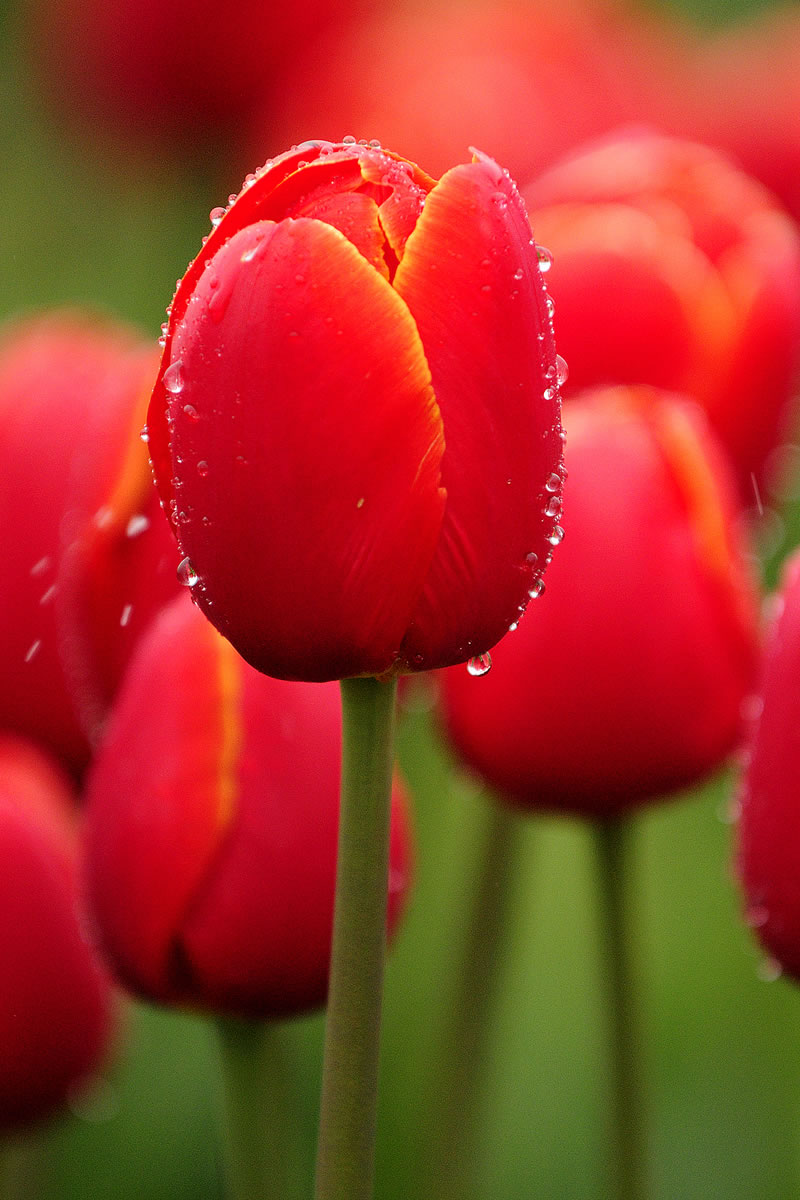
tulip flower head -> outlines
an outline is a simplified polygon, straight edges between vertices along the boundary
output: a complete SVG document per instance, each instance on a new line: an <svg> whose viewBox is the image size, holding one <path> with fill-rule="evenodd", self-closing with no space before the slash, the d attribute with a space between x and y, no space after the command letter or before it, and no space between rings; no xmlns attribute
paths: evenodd
<svg viewBox="0 0 800 1200"><path fill-rule="evenodd" d="M136 993L165 1003L258 1017L292 1015L324 1004L327 988L335 887L341 744L341 704L337 684L317 685L268 679L249 667L182 594L157 617L137 648L89 778L86 871L88 895L101 946L119 978ZM409 822L403 793L396 785L393 797L388 902L388 931L396 926L410 885L411 861Z"/></svg>
<svg viewBox="0 0 800 1200"><path fill-rule="evenodd" d="M319 681L358 675L387 676L460 662L489 650L517 619L550 556L562 452L558 373L550 312L535 242L517 189L504 171L482 153L435 181L414 165L377 147L348 140L340 144L306 142L251 175L229 209L212 212L213 231L178 287L170 312L162 363L148 414L149 445L156 481L185 561L184 575L200 608L249 663L276 677Z"/></svg>
<svg viewBox="0 0 800 1200"><path fill-rule="evenodd" d="M110 992L107 978L84 935L76 881L75 858L77 846L72 790L57 764L27 742L7 737L0 739L0 1013L0 1126L5 1128L48 1116L92 1072L103 1056L110 1031Z"/></svg>
<svg viewBox="0 0 800 1200"><path fill-rule="evenodd" d="M800 977L800 825L798 802L798 771L800 767L800 555L796 552L785 567L782 586L775 600L773 622L762 669L760 711L751 745L752 754L742 790L740 819L738 825L738 868L746 902L746 918L773 959L796 978Z"/></svg>
<svg viewBox="0 0 800 1200"><path fill-rule="evenodd" d="M568 404L570 471L565 490L571 522L534 621L526 621L497 648L495 671L478 686L454 669L442 675L444 716L452 741L466 761L518 806L607 816L691 784L720 764L741 736L741 703L752 686L758 651L758 595L739 541L734 496L725 461L699 409L653 389L616 389L592 392Z"/></svg>

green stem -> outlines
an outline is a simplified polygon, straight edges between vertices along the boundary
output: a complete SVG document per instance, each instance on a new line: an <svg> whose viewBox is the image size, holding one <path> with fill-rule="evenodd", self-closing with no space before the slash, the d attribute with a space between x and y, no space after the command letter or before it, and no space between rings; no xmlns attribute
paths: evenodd
<svg viewBox="0 0 800 1200"><path fill-rule="evenodd" d="M631 846L634 824L632 817L622 816L594 822L599 874L599 896L608 1008L611 1084L611 1164L613 1180L613 1196L618 1200L641 1200L646 1194L644 1139L644 1101L642 1084L637 1012L634 1000L634 980L631 921L629 898Z"/></svg>
<svg viewBox="0 0 800 1200"><path fill-rule="evenodd" d="M521 844L519 819L499 802L489 802L478 848L478 861L471 876L475 881L464 918L465 935L455 961L452 998L447 1007L443 1042L437 1059L429 1126L434 1138L426 1171L424 1193L431 1200L464 1200L472 1193L480 1113L486 1076L490 1032L501 981L500 970L510 926L510 912L517 875L515 869Z"/></svg>
<svg viewBox="0 0 800 1200"><path fill-rule="evenodd" d="M379 1047L387 899L391 784L394 748L395 682L383 683L371 678L342 680L343 738L341 801L335 911L324 1056L315 1200L370 1200L373 1188Z"/></svg>
<svg viewBox="0 0 800 1200"><path fill-rule="evenodd" d="M273 1024L219 1016L214 1022L221 1058L227 1150L226 1160L229 1195L236 1200L293 1200L301 1195L300 1156L293 1120L296 1114L289 1093L288 1075L278 1031Z"/></svg>

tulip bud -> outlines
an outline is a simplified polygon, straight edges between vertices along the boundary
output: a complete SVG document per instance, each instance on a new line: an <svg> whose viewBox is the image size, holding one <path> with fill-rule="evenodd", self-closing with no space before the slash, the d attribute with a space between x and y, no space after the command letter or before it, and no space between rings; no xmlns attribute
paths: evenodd
<svg viewBox="0 0 800 1200"><path fill-rule="evenodd" d="M570 384L578 389L604 384L648 384L689 394L699 399L738 472L742 494L752 502L752 479L785 430L800 361L800 234L776 200L714 150L688 142L639 131L591 146L549 171L527 193L538 234L553 253L558 266L552 286L559 327L559 348L570 363ZM598 295L610 298L598 305Z"/></svg>
<svg viewBox="0 0 800 1200"><path fill-rule="evenodd" d="M507 174L482 154L433 181L412 164L371 145L306 142L251 177L228 211L211 214L216 227L183 279L173 301L161 370L147 417L154 473L201 609L250 664L276 677L321 681L357 675L385 676L458 662L490 649L518 616L550 555L547 481L557 480L561 454L557 365L547 299L536 248L519 194Z"/></svg>
<svg viewBox="0 0 800 1200"><path fill-rule="evenodd" d="M250 669L182 595L155 620L131 664L88 784L87 859L88 892L103 948L121 980L136 992L160 1001L258 1017L288 1015L321 1005L326 996L335 886L341 732L341 711L338 686L277 682ZM395 926L410 882L409 824L401 791L394 790L389 889L389 929Z"/></svg>
<svg viewBox="0 0 800 1200"><path fill-rule="evenodd" d="M568 408L570 463L565 492L567 534L533 619L527 619L496 650L494 671L484 680L472 680L464 670L451 669L442 676L444 718L452 740L463 758L516 805L607 816L692 783L720 764L740 736L742 700L751 687L757 652L758 616L754 583L737 544L734 500L723 462L699 410L651 389L607 389L574 401Z"/></svg>
<svg viewBox="0 0 800 1200"><path fill-rule="evenodd" d="M164 555L162 522L154 520L158 499L149 477L146 452L138 436L156 366L152 351L124 327L105 325L80 314L59 313L9 328L0 347L0 469L4 482L0 505L5 587L0 592L1 645L0 723L46 745L78 772L90 754L87 737L104 715L136 636L150 614L175 590L173 558Z"/></svg>
<svg viewBox="0 0 800 1200"><path fill-rule="evenodd" d="M0 1003L0 1126L5 1128L48 1115L98 1065L109 1034L109 984L84 937L76 890L73 800L69 786L56 765L27 743L6 738L0 740Z"/></svg>
<svg viewBox="0 0 800 1200"><path fill-rule="evenodd" d="M797 768L800 751L800 553L796 552L785 566L781 589L775 599L773 624L762 667L760 714L755 726L750 764L744 779L738 834L738 867L746 902L746 918L773 959L795 977L800 977L800 812L797 801Z"/></svg>

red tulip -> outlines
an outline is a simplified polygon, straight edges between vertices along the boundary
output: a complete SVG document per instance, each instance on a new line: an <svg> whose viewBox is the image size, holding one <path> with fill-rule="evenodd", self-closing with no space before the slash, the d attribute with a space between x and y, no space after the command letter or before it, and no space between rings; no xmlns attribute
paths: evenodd
<svg viewBox="0 0 800 1200"><path fill-rule="evenodd" d="M342 711L337 686L279 682L254 672L182 595L158 617L139 647L122 689L105 740L88 782L87 887L102 944L120 979L135 991L161 1001L257 1016L283 1016L323 1004L327 987L335 884ZM389 893L389 928L396 924L409 885L410 851L408 820L401 792L396 788L393 801Z"/></svg>
<svg viewBox="0 0 800 1200"><path fill-rule="evenodd" d="M158 501L149 474L146 452L138 437L147 396L157 371L152 350L126 328L104 324L83 315L61 312L9 328L0 347L0 468L3 478L0 509L5 585L0 591L0 723L48 746L76 771L85 765L89 752L87 734L104 715L136 635L146 619L175 590L173 550L165 559L162 521L152 521ZM153 530L144 534L141 518L149 512ZM129 620L123 619L124 606L130 604Z"/></svg>
<svg viewBox="0 0 800 1200"><path fill-rule="evenodd" d="M309 128L331 137L360 130L388 145L403 145L410 156L435 174L445 171L469 143L490 147L516 178L529 178L574 145L636 117L663 74L661 61L673 51L666 19L652 32L618 0L568 0L556 6L541 0L473 0L468 4L450 1L433 5L384 5L373 18L352 23L346 31L336 27L285 59L279 88L266 98L250 142L257 153L268 141L279 145L301 139ZM387 64L391 64L391 86L386 86Z"/></svg>
<svg viewBox="0 0 800 1200"><path fill-rule="evenodd" d="M269 164L243 191L220 221L178 288L172 307L162 368L147 417L155 476L203 611L249 662L275 677L324 680L356 675L388 675L461 661L489 649L517 616L547 559L553 522L546 483L557 490L561 448L556 356L536 248L517 190L506 173L481 154L436 182L411 164L373 146L309 142Z"/></svg>
<svg viewBox="0 0 800 1200"><path fill-rule="evenodd" d="M570 380L575 388L615 383L647 384L689 393L700 401L737 468L745 495L752 497L751 473L757 473L784 431L800 363L800 234L771 195L714 151L699 145L640 131L589 147L550 171L526 193L538 234L557 259L551 288L558 314L559 347L570 365Z"/></svg>
<svg viewBox="0 0 800 1200"><path fill-rule="evenodd" d="M797 800L798 764L800 760L800 553L796 552L786 565L774 623L763 664L761 687L763 707L753 735L751 761L744 782L738 831L739 847L738 865L747 906L747 919L772 957L795 977L800 977L800 811Z"/></svg>
<svg viewBox="0 0 800 1200"><path fill-rule="evenodd" d="M84 937L76 890L73 795L56 765L27 743L6 738L0 741L0 1016L0 1126L7 1127L48 1115L99 1064L109 1033L109 986Z"/></svg>
<svg viewBox="0 0 800 1200"><path fill-rule="evenodd" d="M603 390L568 405L570 463L565 493L567 535L535 612L496 649L494 670L486 679L472 680L462 668L443 674L443 702L447 728L459 752L492 784L517 805L605 816L692 783L719 765L740 736L740 706L752 683L757 653L758 617L754 584L736 545L736 512L724 462L698 410L648 388Z"/></svg>

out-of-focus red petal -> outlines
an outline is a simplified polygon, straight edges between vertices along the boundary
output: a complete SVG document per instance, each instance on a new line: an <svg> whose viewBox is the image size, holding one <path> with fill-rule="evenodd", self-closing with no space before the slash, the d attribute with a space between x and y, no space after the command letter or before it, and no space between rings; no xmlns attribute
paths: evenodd
<svg viewBox="0 0 800 1200"><path fill-rule="evenodd" d="M162 400L173 412L182 409L171 449L182 552L189 556L200 578L194 594L208 617L254 666L278 677L322 680L391 669L428 569L440 529L444 497L439 485L443 439L442 424L419 334L404 302L341 234L320 221L302 219L279 223L261 222L241 231L222 247L198 282L172 342L171 387ZM271 629L269 651L263 645L263 629Z"/></svg>
<svg viewBox="0 0 800 1200"><path fill-rule="evenodd" d="M441 477L448 496L444 524L427 582L402 649L407 662L414 668L460 661L494 645L520 613L537 566L543 566L550 550L547 540L555 522L557 501L545 488L546 481L560 468L561 452L555 349L537 253L522 202L508 175L490 160L483 159L451 169L429 195L418 224L408 240L393 284L412 312L424 344L444 424L446 445Z"/></svg>
<svg viewBox="0 0 800 1200"><path fill-rule="evenodd" d="M101 940L123 981L147 993L168 996L177 991L173 940L198 886L218 850L232 816L232 791L226 783L236 748L236 731L225 724L226 694L231 678L220 655L220 639L206 622L194 622L192 638L179 635L185 621L182 603L175 603L156 619L152 634L163 648L161 654L134 657L102 748L88 781L87 876L90 903L101 916ZM141 807L131 803L127 790L139 788L143 762L157 760L151 792ZM148 719L156 697L170 694L179 688L187 700L161 706L157 720Z"/></svg>

